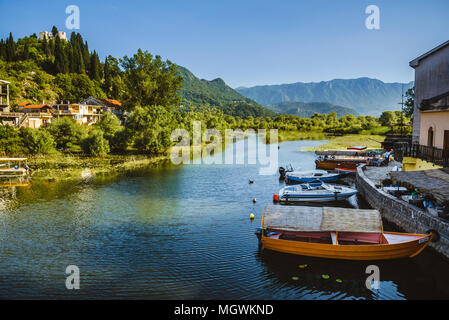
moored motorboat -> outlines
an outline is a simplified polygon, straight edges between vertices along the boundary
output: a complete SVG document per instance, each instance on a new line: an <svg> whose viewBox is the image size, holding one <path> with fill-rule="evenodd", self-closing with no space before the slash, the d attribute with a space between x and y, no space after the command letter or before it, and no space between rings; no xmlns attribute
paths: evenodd
<svg viewBox="0 0 449 320"><path fill-rule="evenodd" d="M340 175L339 173L330 173L324 170L310 170L308 171L297 171L287 172L285 175L285 179L288 184L293 184L319 181L324 182L334 182L338 180Z"/></svg>
<svg viewBox="0 0 449 320"><path fill-rule="evenodd" d="M300 184L292 186L286 186L282 188L279 192L279 200L281 203L296 202L325 202L334 201L345 200L354 195L357 194L357 190L343 186L335 185L330 185L323 183L308 183L306 184Z"/></svg>
<svg viewBox="0 0 449 320"><path fill-rule="evenodd" d="M430 242L435 234L413 234L390 232L384 232L380 213L376 210L366 210L342 208L290 206L272 206L264 207L261 227L256 233L265 249L292 254L324 258L351 260L380 260L413 257L418 255Z"/></svg>

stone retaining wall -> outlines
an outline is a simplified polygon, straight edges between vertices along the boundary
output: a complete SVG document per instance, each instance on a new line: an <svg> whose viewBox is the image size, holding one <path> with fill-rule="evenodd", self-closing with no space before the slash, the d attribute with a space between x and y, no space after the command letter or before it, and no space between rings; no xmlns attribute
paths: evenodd
<svg viewBox="0 0 449 320"><path fill-rule="evenodd" d="M440 237L439 241L430 243L430 246L447 258L449 258L449 222L434 216L423 210L391 195L376 187L375 184L364 174L365 165L358 166L356 178L356 185L360 194L365 198L372 207L380 211L381 215L389 222L409 233L425 233L431 229L436 230Z"/></svg>

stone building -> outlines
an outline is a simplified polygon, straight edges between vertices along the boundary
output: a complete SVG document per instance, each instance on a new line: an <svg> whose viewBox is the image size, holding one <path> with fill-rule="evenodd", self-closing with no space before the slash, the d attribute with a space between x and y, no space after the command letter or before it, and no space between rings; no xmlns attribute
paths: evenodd
<svg viewBox="0 0 449 320"><path fill-rule="evenodd" d="M444 150L449 150L449 40L410 62L410 66L415 69L415 99L414 112L413 135L413 143L432 148L436 148Z"/></svg>
<svg viewBox="0 0 449 320"><path fill-rule="evenodd" d="M39 39L41 40L48 39L46 40L53 39L54 39L53 33L51 32L45 31L41 31L39 35ZM58 31L58 35L61 40L63 40L68 41L67 37L66 32L62 31Z"/></svg>

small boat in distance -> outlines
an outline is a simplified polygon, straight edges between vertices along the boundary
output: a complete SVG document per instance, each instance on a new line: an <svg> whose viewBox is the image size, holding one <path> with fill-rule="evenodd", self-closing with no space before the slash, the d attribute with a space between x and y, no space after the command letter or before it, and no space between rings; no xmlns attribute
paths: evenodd
<svg viewBox="0 0 449 320"><path fill-rule="evenodd" d="M286 172L285 179L288 184L293 184L319 181L324 182L334 182L338 180L341 174L337 173L330 173L324 170L311 170L307 171L300 171Z"/></svg>
<svg viewBox="0 0 449 320"><path fill-rule="evenodd" d="M325 202L345 200L354 195L358 192L357 190L343 186L334 185L330 185L323 183L310 183L306 184L302 184L291 186L286 186L282 188L279 192L279 202L283 203L296 202Z"/></svg>
<svg viewBox="0 0 449 320"><path fill-rule="evenodd" d="M369 210L323 207L283 206L270 205L264 208L261 227L255 232L265 249L291 254L324 258L351 260L379 260L403 258L416 256L428 245L435 234L413 234L390 232L384 232L380 213L376 210Z"/></svg>

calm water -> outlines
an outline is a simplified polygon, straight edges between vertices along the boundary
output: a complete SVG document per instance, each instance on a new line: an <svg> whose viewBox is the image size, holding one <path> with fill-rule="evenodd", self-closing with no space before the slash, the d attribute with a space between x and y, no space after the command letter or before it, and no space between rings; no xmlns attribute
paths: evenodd
<svg viewBox="0 0 449 320"><path fill-rule="evenodd" d="M4 189L0 204L0 298L134 298L157 299L412 299L449 298L449 264L429 249L414 259L372 263L368 262L346 262L294 256L261 250L253 231L260 225L263 206L271 203L272 195L283 185L276 176L259 176L257 165L193 165L175 166L165 163L156 168L142 170L120 177L98 177L78 182L33 183L30 187ZM314 169L315 154L299 151L301 147L317 145L318 141L282 142L279 157L280 165L291 163L295 168ZM81 289L77 291L65 289L65 267L75 264L79 267L81 275ZM380 269L381 285L379 290L369 291L365 286L365 268L370 264L377 264ZM362 200L355 197L344 206L366 207ZM249 213L254 213L256 217L251 223ZM307 264L306 269L297 268L301 264ZM255 180L255 184L247 184L250 178ZM322 278L323 273L331 277L326 280ZM252 203L252 198L257 198L257 204Z"/></svg>

